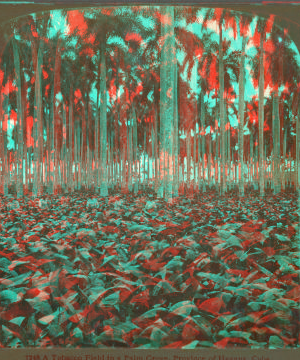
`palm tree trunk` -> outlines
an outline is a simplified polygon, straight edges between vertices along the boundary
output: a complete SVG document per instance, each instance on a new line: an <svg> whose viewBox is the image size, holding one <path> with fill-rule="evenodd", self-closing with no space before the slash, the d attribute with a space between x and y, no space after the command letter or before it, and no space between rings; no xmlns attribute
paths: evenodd
<svg viewBox="0 0 300 360"><path fill-rule="evenodd" d="M253 185L253 162L254 164L253 157L253 132L251 128L250 133L250 183L252 187Z"/></svg>
<svg viewBox="0 0 300 360"><path fill-rule="evenodd" d="M300 177L300 169L299 162L300 138L300 97L298 100L298 111L296 123L296 160L295 173L296 181L295 179L296 185L296 189L299 193Z"/></svg>
<svg viewBox="0 0 300 360"><path fill-rule="evenodd" d="M105 38L104 36L101 43L101 71L100 92L101 96L100 109L100 113L101 145L101 164L102 174L101 179L100 192L101 196L108 196L107 175L107 101L106 78L106 64L105 51L106 47Z"/></svg>
<svg viewBox="0 0 300 360"><path fill-rule="evenodd" d="M264 173L263 169L264 165L263 166L264 160L264 132L263 134L264 126L264 51L263 47L264 41L264 34L261 34L260 43L260 56L259 73L260 71L259 80L259 117L258 121L259 125L259 178L260 196L264 196Z"/></svg>
<svg viewBox="0 0 300 360"><path fill-rule="evenodd" d="M18 169L17 190L17 197L19 198L23 197L23 122L24 120L22 114L22 94L21 92L22 88L21 79L20 64L19 53L17 45L15 41L13 41L14 65L15 66L17 89L18 87L17 102L17 106L18 122L17 126L18 130L17 132L18 138L18 156L16 160L18 160Z"/></svg>
<svg viewBox="0 0 300 360"><path fill-rule="evenodd" d="M241 171L241 175L239 185L239 194L240 196L244 196L244 86L245 88L244 82L244 78L245 74L244 73L245 51L246 42L246 38L247 37L243 36L242 43L242 51L240 63L239 80L239 159Z"/></svg>
<svg viewBox="0 0 300 360"><path fill-rule="evenodd" d="M74 171L75 181L75 187L77 191L78 189L78 154L78 144L77 127L77 122L75 122L74 125L74 163L75 167Z"/></svg>
<svg viewBox="0 0 300 360"><path fill-rule="evenodd" d="M208 154L208 165L207 163L208 171L208 186L210 190L211 186L211 140L212 142L211 138L211 134L209 134L208 137L208 149L209 147Z"/></svg>
<svg viewBox="0 0 300 360"><path fill-rule="evenodd" d="M157 134L158 128L157 124L158 120L158 108L155 104L154 113L154 143L155 147L154 151L155 165L155 192L159 191L158 190L159 178L159 158L158 139L158 132Z"/></svg>
<svg viewBox="0 0 300 360"><path fill-rule="evenodd" d="M100 172L101 171L100 164L100 155L99 151L100 145L100 107L99 102L100 88L100 84L98 84L97 91L97 95L96 114L95 125L96 129L95 134L95 157L96 177L96 190L99 194L100 190L100 185L101 181ZM100 81L101 65L101 58L99 62L100 64L98 68L98 77L97 81L101 82Z"/></svg>
<svg viewBox="0 0 300 360"><path fill-rule="evenodd" d="M191 186L191 179L190 181L191 175L191 146L190 142L191 138L191 130L188 130L187 133L186 143L187 151L187 186L188 196L190 196Z"/></svg>
<svg viewBox="0 0 300 360"><path fill-rule="evenodd" d="M174 82L175 75L174 70L176 58L175 45L174 20L174 6L169 6L167 7L162 7L162 12L169 20L169 22L162 22L161 33L163 37L166 36L166 41L164 42L163 49L161 56L161 92L160 96L161 104L161 123L163 124L164 132L163 150L167 159L167 166L165 170L166 182L165 192L164 195L167 200L172 198L172 192L173 184L172 186L170 163L172 160L172 129L174 114L174 88L175 80Z"/></svg>
<svg viewBox="0 0 300 360"><path fill-rule="evenodd" d="M128 126L127 127L127 142L128 148L127 148L128 166L128 189L131 193L132 189L132 155L131 148L132 150L131 138L131 118L130 120L130 125Z"/></svg>
<svg viewBox="0 0 300 360"><path fill-rule="evenodd" d="M114 133L115 132L111 131L111 152L110 156L111 162L110 160L111 171L111 175L112 189L114 189L115 185L115 180L114 163L114 158L115 160L114 151Z"/></svg>
<svg viewBox="0 0 300 360"><path fill-rule="evenodd" d="M195 193L196 189L196 178L197 180L196 173L196 121L195 123L194 131L193 144L193 190Z"/></svg>
<svg viewBox="0 0 300 360"><path fill-rule="evenodd" d="M73 137L74 129L73 131L74 125L73 104L73 86L72 83L70 88L69 109L69 160L68 158L69 164L69 173L68 186L71 192L74 190L73 175L73 167L74 147Z"/></svg>
<svg viewBox="0 0 300 360"><path fill-rule="evenodd" d="M216 136L215 141L216 145L215 158L215 175L216 191L220 190L219 189L219 181L218 177L219 173L218 174L219 166L219 140L218 127L216 126L215 130Z"/></svg>
<svg viewBox="0 0 300 360"><path fill-rule="evenodd" d="M206 147L205 132L205 121L204 106L204 102L203 95L201 92L200 96L201 110L200 123L202 135L201 137L202 149L202 176L203 192L207 191L206 190L205 168L205 158L206 150L205 152Z"/></svg>
<svg viewBox="0 0 300 360"><path fill-rule="evenodd" d="M1 193L5 196L9 195L8 194L7 177L8 172L7 159L7 128L5 132L4 129L4 118L6 107L6 100L3 107L3 99L2 90L0 93L0 138L1 164L2 168L1 175Z"/></svg>
<svg viewBox="0 0 300 360"><path fill-rule="evenodd" d="M135 170L134 176L135 180L134 181L134 194L137 194L138 192L138 181L137 162L137 150L138 152L137 145L137 124L135 108L133 106L133 140L134 158L134 172Z"/></svg>
<svg viewBox="0 0 300 360"><path fill-rule="evenodd" d="M91 157L92 151L92 135L91 137L92 129L92 123L91 104L88 98L88 104L87 102L88 110L88 153L89 151L88 158L88 188L91 189L92 175L92 161Z"/></svg>
<svg viewBox="0 0 300 360"><path fill-rule="evenodd" d="M151 127L151 173L152 171L151 181L153 190L155 188L154 185L154 161L155 163L154 156L154 145L155 147L154 136L155 138L153 124L152 122ZM174 148L175 144L173 142L173 149L174 151ZM173 151L173 155L175 152Z"/></svg>
<svg viewBox="0 0 300 360"><path fill-rule="evenodd" d="M25 180L24 188L27 194L28 192L28 177L27 148L27 86L25 80L24 73L23 71L22 82L22 106L23 126L23 157L24 169L25 177L24 182Z"/></svg>
<svg viewBox="0 0 300 360"><path fill-rule="evenodd" d="M55 150L55 161L54 192L56 195L58 191L57 184L59 180L59 142L58 131L54 131L59 127L60 129L59 109L59 105L56 105L57 100L56 97L60 91L60 77L61 61L60 38L57 43L55 60L54 75L54 79L53 114L54 119L53 123L54 127L53 132L55 138L54 142Z"/></svg>
<svg viewBox="0 0 300 360"><path fill-rule="evenodd" d="M178 156L179 147L178 144L179 140L178 135L178 124L179 120L178 109L178 65L177 60L175 54L174 79L174 98L173 96L174 104L174 127L173 125L174 131L173 137L174 147L174 152L173 156L174 160L174 165L173 190L173 195L174 197L178 197L179 184L179 172L178 165L179 167Z"/></svg>
<svg viewBox="0 0 300 360"><path fill-rule="evenodd" d="M43 132L42 109L42 96L41 92L42 86L41 87L42 81L42 46L40 46L38 52L37 65L35 75L36 76L35 83L35 103L36 109L34 113L34 157L35 163L34 182L33 195L34 197L42 195L43 190L42 186L41 171L42 156L43 146Z"/></svg>
<svg viewBox="0 0 300 360"><path fill-rule="evenodd" d="M220 95L220 125L221 135L220 139L221 161L221 186L220 193L222 196L225 192L226 188L225 165L225 130L224 107L224 71L223 54L223 50L222 27L222 21L220 21L219 28L219 73Z"/></svg>
<svg viewBox="0 0 300 360"><path fill-rule="evenodd" d="M286 166L286 156L287 138L287 128L285 128L284 130L284 134L283 151L283 167L282 172L283 170L282 181L282 187L283 191L285 191L286 185L286 176L285 172Z"/></svg>
<svg viewBox="0 0 300 360"><path fill-rule="evenodd" d="M202 170L200 170L201 168L201 135L201 125L199 122L198 137L197 135L198 151L198 192L200 192L201 184L201 174Z"/></svg>
<svg viewBox="0 0 300 360"><path fill-rule="evenodd" d="M67 147L66 149L67 141L67 130L66 115L67 117L66 110L66 104L63 104L63 185L64 191L66 190L67 186Z"/></svg>
<svg viewBox="0 0 300 360"><path fill-rule="evenodd" d="M274 121L273 126L274 124L274 139L273 143L274 161L274 194L278 194L281 190L280 171L280 127L279 110L279 106L278 91L275 91L273 98L273 108L274 118L273 116Z"/></svg>
<svg viewBox="0 0 300 360"><path fill-rule="evenodd" d="M50 158L50 167L51 165L50 172L50 182L48 191L50 194L54 194L55 184L54 160L55 158L55 120L54 113L55 113L54 109L54 105L50 107L50 122L51 120L50 127L50 150L49 154ZM51 99L54 99L54 85L52 88ZM29 169L30 167L30 162L29 164Z"/></svg>
<svg viewBox="0 0 300 360"><path fill-rule="evenodd" d="M229 190L231 190L232 182L231 176L232 178L231 169L231 128L230 121L228 121L228 137L227 144L228 148L227 152L228 156L228 176L229 182L228 186Z"/></svg>
<svg viewBox="0 0 300 360"><path fill-rule="evenodd" d="M146 162L146 125L145 123L144 136L144 144L143 161L143 166L142 170L144 171L142 171L143 177L143 187L145 191L146 181L146 164L145 166Z"/></svg>
<svg viewBox="0 0 300 360"><path fill-rule="evenodd" d="M4 176L3 178L4 170L4 152L3 133L3 118L2 109L2 86L0 86L0 159L1 163L0 182L0 194L4 195L3 194L3 184Z"/></svg>
<svg viewBox="0 0 300 360"><path fill-rule="evenodd" d="M150 154L149 143L149 139L148 141L150 132L149 130L150 128L150 122L149 125L147 127L147 134L146 138L147 140L146 144L147 152L147 186L149 186L150 180L150 171L149 173L150 167Z"/></svg>
<svg viewBox="0 0 300 360"><path fill-rule="evenodd" d="M47 127L46 131L47 131L47 167L47 189L47 193L50 193L49 189L50 179L50 165L51 167L50 159L51 153L50 138L50 134L51 120L50 114L48 114ZM27 174L27 171L26 172Z"/></svg>

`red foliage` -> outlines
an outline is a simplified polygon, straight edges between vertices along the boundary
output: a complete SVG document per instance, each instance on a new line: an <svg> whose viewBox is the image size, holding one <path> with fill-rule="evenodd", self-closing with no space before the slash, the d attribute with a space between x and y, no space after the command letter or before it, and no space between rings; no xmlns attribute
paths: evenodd
<svg viewBox="0 0 300 360"><path fill-rule="evenodd" d="M68 23L69 25L68 33L69 35L73 34L78 28L78 32L79 36L83 37L84 36L86 32L88 27L84 18L84 16L82 12L78 10L70 10L72 11L68 11L67 16Z"/></svg>
<svg viewBox="0 0 300 360"><path fill-rule="evenodd" d="M208 84L210 89L219 89L219 79L217 67L217 60L215 56L214 56L210 66L208 79Z"/></svg>
<svg viewBox="0 0 300 360"><path fill-rule="evenodd" d="M137 44L141 44L141 43L143 40L140 34L136 33L127 33L125 37L125 41L133 41L139 43Z"/></svg>

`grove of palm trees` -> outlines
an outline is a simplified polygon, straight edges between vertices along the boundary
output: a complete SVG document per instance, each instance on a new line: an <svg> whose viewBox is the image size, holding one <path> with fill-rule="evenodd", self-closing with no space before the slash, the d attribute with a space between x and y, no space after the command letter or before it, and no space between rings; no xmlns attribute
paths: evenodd
<svg viewBox="0 0 300 360"><path fill-rule="evenodd" d="M276 17L262 18L225 9L184 6L126 6L52 11L19 17L1 29L7 43L0 53L0 347L76 347L180 348L191 349L200 347L295 348L300 344L299 291L298 279L300 270L298 216L300 111L299 90L300 55L287 30L276 25Z"/></svg>

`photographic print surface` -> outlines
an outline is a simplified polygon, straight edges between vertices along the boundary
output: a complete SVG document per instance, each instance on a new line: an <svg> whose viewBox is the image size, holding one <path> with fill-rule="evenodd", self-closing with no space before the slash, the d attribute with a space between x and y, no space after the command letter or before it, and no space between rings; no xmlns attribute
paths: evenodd
<svg viewBox="0 0 300 360"><path fill-rule="evenodd" d="M274 15L258 16L253 13L196 6L152 6L93 7L73 10L55 10L19 17L3 26L2 35L5 41L0 58L0 348L36 348L65 347L72 348L191 349L202 348L293 349L299 347L299 299L299 216L298 212L300 112L299 92L300 54L286 27L280 25L280 18Z"/></svg>

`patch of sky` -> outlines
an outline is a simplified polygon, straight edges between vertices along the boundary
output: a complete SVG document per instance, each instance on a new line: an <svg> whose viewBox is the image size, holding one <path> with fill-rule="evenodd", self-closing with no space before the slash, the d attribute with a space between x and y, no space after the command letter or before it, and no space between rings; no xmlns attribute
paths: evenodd
<svg viewBox="0 0 300 360"><path fill-rule="evenodd" d="M24 73L25 80L27 83L30 79L30 77L25 71ZM27 91L28 93L29 88Z"/></svg>
<svg viewBox="0 0 300 360"><path fill-rule="evenodd" d="M147 96L147 97L150 102L154 101L154 94L153 90L149 92Z"/></svg>
<svg viewBox="0 0 300 360"><path fill-rule="evenodd" d="M299 66L300 66L300 56L299 51L297 47L293 41L291 41L290 45L290 49L294 51L296 55L295 54L295 58Z"/></svg>
<svg viewBox="0 0 300 360"><path fill-rule="evenodd" d="M145 17L141 15L139 17L143 26L148 29L153 29L155 25L155 24L154 20L149 17Z"/></svg>
<svg viewBox="0 0 300 360"><path fill-rule="evenodd" d="M56 94L56 97L55 97L58 102L62 102L63 98L62 93L60 92Z"/></svg>
<svg viewBox="0 0 300 360"><path fill-rule="evenodd" d="M66 17L62 15L62 11L60 10L54 10L49 12L52 20L51 22L52 26L49 28L48 32L48 36L51 40L52 39L59 33L63 36L65 36L68 30L68 27Z"/></svg>
<svg viewBox="0 0 300 360"><path fill-rule="evenodd" d="M93 82L89 95L91 101L95 104L97 104L97 93L96 84L97 83ZM107 106L108 106L112 105L110 103L110 98L111 97L107 96ZM100 94L99 96L99 105L100 103Z"/></svg>

